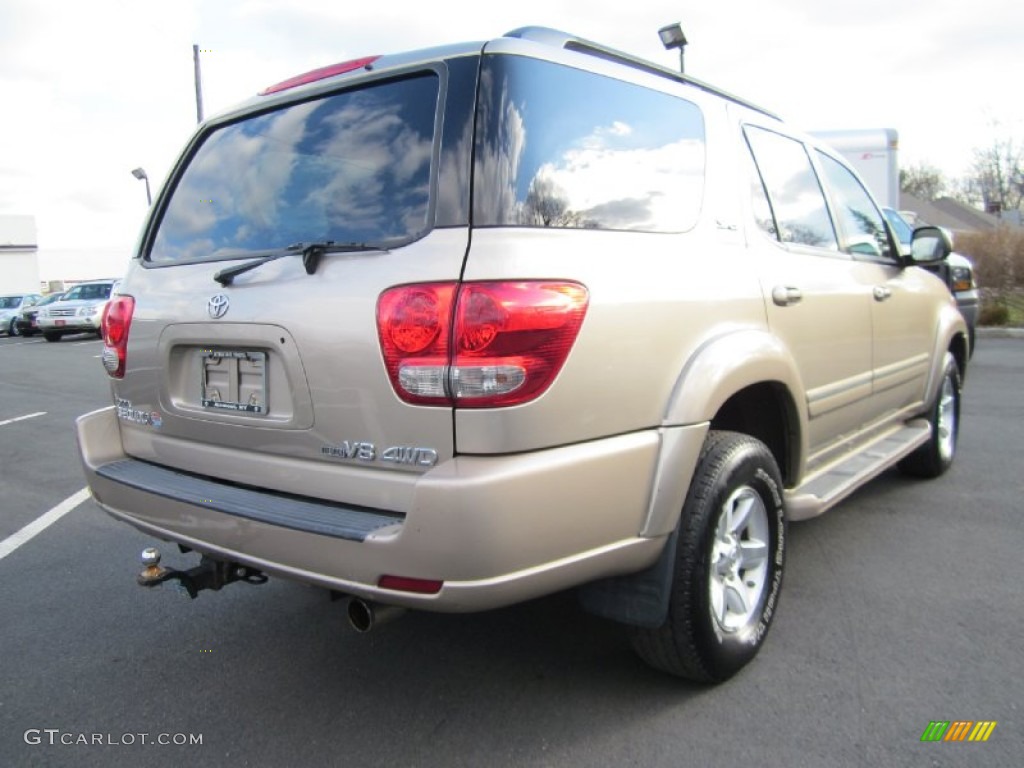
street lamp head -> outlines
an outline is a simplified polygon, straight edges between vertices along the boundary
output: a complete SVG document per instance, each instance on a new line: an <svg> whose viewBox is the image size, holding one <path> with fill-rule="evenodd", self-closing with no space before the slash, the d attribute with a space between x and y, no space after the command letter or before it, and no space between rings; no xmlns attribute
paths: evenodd
<svg viewBox="0 0 1024 768"><path fill-rule="evenodd" d="M139 180L148 179L147 175L143 168L139 167L131 171L132 175Z"/></svg>
<svg viewBox="0 0 1024 768"><path fill-rule="evenodd" d="M668 50L676 48L682 49L687 44L687 40L679 23L667 25L658 30L659 36L664 47Z"/></svg>

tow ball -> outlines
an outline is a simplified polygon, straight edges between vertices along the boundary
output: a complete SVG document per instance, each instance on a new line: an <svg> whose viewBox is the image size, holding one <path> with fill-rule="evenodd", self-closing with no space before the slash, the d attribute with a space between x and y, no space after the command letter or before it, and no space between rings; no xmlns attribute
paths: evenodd
<svg viewBox="0 0 1024 768"><path fill-rule="evenodd" d="M172 569L160 566L161 554L157 548L150 547L143 550L140 556L140 561L144 567L137 577L138 584L145 587L155 587L169 581L177 581L190 598L195 599L199 592L207 589L217 591L227 584L238 581L254 584L263 584L268 580L267 576L257 569L235 563L217 560L202 555L199 565L184 571Z"/></svg>

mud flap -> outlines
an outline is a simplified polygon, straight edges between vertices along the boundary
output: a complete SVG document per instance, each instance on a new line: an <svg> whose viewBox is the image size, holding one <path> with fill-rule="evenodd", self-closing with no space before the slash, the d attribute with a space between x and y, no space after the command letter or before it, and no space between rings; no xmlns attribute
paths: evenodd
<svg viewBox="0 0 1024 768"><path fill-rule="evenodd" d="M587 584L579 588L578 593L580 604L584 610L596 616L629 625L653 629L662 626L667 619L678 537L678 526L669 537L657 561L646 569L637 573L605 579Z"/></svg>

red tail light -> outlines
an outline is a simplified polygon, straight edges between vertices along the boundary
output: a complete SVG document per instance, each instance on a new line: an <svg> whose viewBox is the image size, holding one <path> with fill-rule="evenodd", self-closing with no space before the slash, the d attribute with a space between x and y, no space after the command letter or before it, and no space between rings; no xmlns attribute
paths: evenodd
<svg viewBox="0 0 1024 768"><path fill-rule="evenodd" d="M109 375L114 378L123 378L126 366L127 343L135 302L132 296L114 296L105 308L101 323L103 333L104 347L102 354L102 362Z"/></svg>
<svg viewBox="0 0 1024 768"><path fill-rule="evenodd" d="M403 286L385 291L378 303L378 331L388 373L397 395L408 403L464 406L468 407L494 407L520 404L538 398L556 378L576 339L588 306L588 293L581 284L566 282L518 281L512 282L440 283Z"/></svg>

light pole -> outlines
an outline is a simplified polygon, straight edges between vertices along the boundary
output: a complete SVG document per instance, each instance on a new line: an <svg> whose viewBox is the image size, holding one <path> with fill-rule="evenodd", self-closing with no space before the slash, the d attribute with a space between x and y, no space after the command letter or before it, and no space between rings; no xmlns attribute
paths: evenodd
<svg viewBox="0 0 1024 768"><path fill-rule="evenodd" d="M688 42L683 32L679 23L674 23L663 27L657 30L662 43L666 50L670 50L674 48L679 48L680 70L681 74L685 72L684 61L684 50Z"/></svg>
<svg viewBox="0 0 1024 768"><path fill-rule="evenodd" d="M203 108L202 89L200 62L200 50L198 45L193 44L194 74L196 101L197 123L202 123L204 116Z"/></svg>
<svg viewBox="0 0 1024 768"><path fill-rule="evenodd" d="M148 177L144 169L139 167L131 171L132 175L137 179L145 181L147 200L148 205L151 206L152 202L149 182Z"/></svg>

